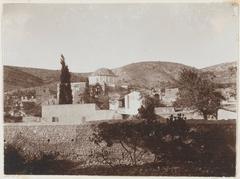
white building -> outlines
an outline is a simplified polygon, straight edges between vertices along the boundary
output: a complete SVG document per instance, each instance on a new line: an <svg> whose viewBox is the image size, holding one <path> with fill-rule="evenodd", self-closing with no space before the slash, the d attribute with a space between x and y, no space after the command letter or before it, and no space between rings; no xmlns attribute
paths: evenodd
<svg viewBox="0 0 240 179"><path fill-rule="evenodd" d="M110 69L104 68L102 68L97 70L89 76L89 84L92 85L96 85L98 83L101 85L107 84L105 85L110 86L115 86L116 80L116 76Z"/></svg>
<svg viewBox="0 0 240 179"><path fill-rule="evenodd" d="M112 94L109 100L109 109L111 110L115 110L115 111L120 109L122 109L120 110L125 109L125 94L117 94L117 93L113 95Z"/></svg>
<svg viewBox="0 0 240 179"><path fill-rule="evenodd" d="M224 109L219 109L218 112L217 116L218 120L224 120L235 119L236 121L237 117L237 112L236 111L232 111Z"/></svg>
<svg viewBox="0 0 240 179"><path fill-rule="evenodd" d="M63 104L61 105L43 105L42 108L42 121L45 122L51 122L66 123L77 124L89 121L109 120L118 119L122 119L122 115L117 113L116 111L110 110L99 110L97 109L95 104Z"/></svg>
<svg viewBox="0 0 240 179"><path fill-rule="evenodd" d="M124 105L120 108L118 110L119 113L124 114L134 115L138 114L138 109L141 107L142 103L142 98L140 92L136 91L132 91L132 92L124 96L123 103Z"/></svg>
<svg viewBox="0 0 240 179"><path fill-rule="evenodd" d="M72 84L71 82L71 87L73 99L73 104L82 104L84 103L83 98L83 96L82 96L84 93L86 88L87 82L73 82ZM57 100L59 103L59 97L60 87L59 89L60 84L58 82L57 87Z"/></svg>

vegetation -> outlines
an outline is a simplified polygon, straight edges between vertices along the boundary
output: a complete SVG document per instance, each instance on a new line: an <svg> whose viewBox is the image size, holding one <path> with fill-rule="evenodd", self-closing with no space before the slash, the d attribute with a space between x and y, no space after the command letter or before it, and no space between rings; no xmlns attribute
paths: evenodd
<svg viewBox="0 0 240 179"><path fill-rule="evenodd" d="M4 173L7 174L36 174L40 175L47 174L56 174L60 172L61 174L65 174L66 171L75 166L71 161L63 160L59 160L57 159L58 155L56 152L46 153L41 153L39 157L30 159L26 157L23 153L22 149L9 144L8 144L4 146Z"/></svg>
<svg viewBox="0 0 240 179"><path fill-rule="evenodd" d="M207 78L205 74L200 73L195 70L190 69L183 69L180 74L179 81L179 98L175 103L174 105L178 107L185 107L195 109L202 114L205 120L207 120L209 116L212 116L217 117L217 112L220 107L220 103L224 98L221 94L220 92L216 91L216 87L215 83L212 82L210 78Z"/></svg>
<svg viewBox="0 0 240 179"><path fill-rule="evenodd" d="M155 120L156 119L156 115L155 114L154 109L156 105L156 101L155 98L153 98L149 96L145 96L142 103L143 103L139 109L138 108L138 112L139 118L144 119L145 119L149 122L151 122Z"/></svg>
<svg viewBox="0 0 240 179"><path fill-rule="evenodd" d="M160 123L156 121L151 123L144 121L132 122L134 121L127 121L119 123L102 123L95 129L95 133L93 135L92 141L102 149L96 155L112 168L116 169L116 165L136 166L138 169L140 165L145 165L152 163L152 165L162 168L162 164L168 162L172 164L177 163L182 166L191 163L192 167L195 171L198 167L206 171L206 175L210 175L219 176L221 172L225 176L234 175L235 171L235 150L230 146L235 146L235 138L234 131L223 130L224 126L205 124L199 125L187 124L183 115L179 114L178 116L171 116L167 121L167 123ZM119 145L125 153L116 163L116 158L111 158L111 148L115 145ZM154 155L154 160L146 162L142 157L148 155L149 153ZM128 163L124 162L124 158L128 157ZM197 175L202 175L198 173Z"/></svg>
<svg viewBox="0 0 240 179"><path fill-rule="evenodd" d="M83 165L83 160L75 161L60 160L61 156L56 151L41 153L36 152L37 158L35 155L35 147L32 145L33 154L22 146L14 143L11 145L5 143L4 150L5 174L49 174L88 175L112 175L163 176L235 176L235 155L236 133L235 124L217 121L204 121L200 123L193 122L189 123L184 120L184 116L171 116L166 123L160 123L156 121L151 123L141 120L106 123L95 124L95 132L91 139L97 146L92 148L92 153L88 156L88 160L94 161L89 165Z"/></svg>
<svg viewBox="0 0 240 179"><path fill-rule="evenodd" d="M71 83L70 78L71 80L71 75L69 71L68 66L66 66L65 61L65 59L63 55L61 55L61 64L62 66L60 78L60 89L59 100L59 104L72 104L73 97L72 96Z"/></svg>
<svg viewBox="0 0 240 179"><path fill-rule="evenodd" d="M18 117L12 116L9 114L5 114L4 117L4 122L7 123L13 123L22 122L22 116L16 116Z"/></svg>
<svg viewBox="0 0 240 179"><path fill-rule="evenodd" d="M85 103L94 103L101 109L109 109L109 103L108 88L106 84L103 86L98 83L94 85L89 86L88 82L87 85L87 86L83 95L83 99Z"/></svg>
<svg viewBox="0 0 240 179"><path fill-rule="evenodd" d="M25 113L27 115L39 117L41 117L41 105L39 104L34 103L36 102L24 102L23 105L23 110Z"/></svg>

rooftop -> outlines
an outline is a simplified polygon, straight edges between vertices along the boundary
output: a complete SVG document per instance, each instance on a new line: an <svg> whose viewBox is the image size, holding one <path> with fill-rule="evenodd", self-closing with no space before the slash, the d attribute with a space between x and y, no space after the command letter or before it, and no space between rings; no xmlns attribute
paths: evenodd
<svg viewBox="0 0 240 179"><path fill-rule="evenodd" d="M105 68L101 68L97 70L90 75L92 76L117 76L109 69Z"/></svg>

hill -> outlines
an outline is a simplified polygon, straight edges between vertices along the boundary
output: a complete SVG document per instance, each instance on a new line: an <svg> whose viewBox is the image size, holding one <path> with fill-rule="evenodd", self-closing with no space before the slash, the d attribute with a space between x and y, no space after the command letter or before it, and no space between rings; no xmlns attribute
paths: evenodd
<svg viewBox="0 0 240 179"><path fill-rule="evenodd" d="M40 86L44 84L44 83L42 79L38 77L22 71L13 67L11 67L7 66L9 67L4 67L4 91L6 91L18 89L27 88L31 87Z"/></svg>
<svg viewBox="0 0 240 179"><path fill-rule="evenodd" d="M36 68L21 67L11 66L4 66L3 71L4 69L4 91L16 90L19 89L36 87L43 86L43 85L51 88L57 84L59 80L60 74L60 70L52 70ZM88 74L87 73L83 74L77 73L71 73L71 78L73 82L81 81L85 81Z"/></svg>
<svg viewBox="0 0 240 179"><path fill-rule="evenodd" d="M136 87L149 89L152 87L175 87L178 76L181 69L186 68L194 68L192 67L177 63L166 62L156 61L150 61L144 62L134 63L117 68L111 70L117 75L117 84L125 84ZM59 81L60 71L58 70L52 70L35 68L21 67L8 66L4 66L4 91L8 91L12 90L29 88L34 87L46 86L52 89L52 90L56 90L56 85ZM232 62L230 63L225 63L216 65L201 69L197 69L206 72L211 72L216 76L215 81L221 84L236 84L236 76L237 62ZM90 73L72 73L72 82L81 81L85 81L86 77L90 75Z"/></svg>
<svg viewBox="0 0 240 179"><path fill-rule="evenodd" d="M223 63L208 67L202 69L202 71L207 72L211 72L215 75L215 79L214 79L216 83L225 84L236 84L237 76L237 62L235 61L236 62Z"/></svg>
<svg viewBox="0 0 240 179"><path fill-rule="evenodd" d="M176 85L176 81L178 77L179 72L184 68L192 68L192 67L177 63L166 62L156 61L151 61L147 62L142 62L130 64L119 68L113 69L113 71L118 77L118 83L121 84L128 84L134 86L149 88L153 87L174 86Z"/></svg>

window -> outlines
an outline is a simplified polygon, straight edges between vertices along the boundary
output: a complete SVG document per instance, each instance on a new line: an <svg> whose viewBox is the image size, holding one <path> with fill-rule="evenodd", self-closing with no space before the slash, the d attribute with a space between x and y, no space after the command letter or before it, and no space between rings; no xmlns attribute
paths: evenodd
<svg viewBox="0 0 240 179"><path fill-rule="evenodd" d="M52 122L59 122L59 118L57 117L52 117Z"/></svg>

